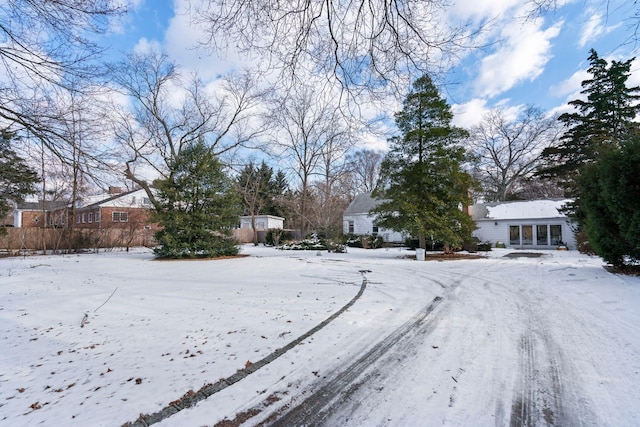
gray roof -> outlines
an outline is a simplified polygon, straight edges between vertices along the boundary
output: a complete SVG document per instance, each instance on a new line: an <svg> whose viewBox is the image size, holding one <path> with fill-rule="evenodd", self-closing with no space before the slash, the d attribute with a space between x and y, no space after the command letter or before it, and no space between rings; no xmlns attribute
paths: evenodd
<svg viewBox="0 0 640 427"><path fill-rule="evenodd" d="M384 201L371 198L371 193L364 193L357 195L354 199L349 205L345 211L344 215L368 214L370 210L380 205Z"/></svg>

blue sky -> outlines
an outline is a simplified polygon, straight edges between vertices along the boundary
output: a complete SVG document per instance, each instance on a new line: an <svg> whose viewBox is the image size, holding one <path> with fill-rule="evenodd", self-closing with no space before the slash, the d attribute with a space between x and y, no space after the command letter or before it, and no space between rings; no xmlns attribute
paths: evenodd
<svg viewBox="0 0 640 427"><path fill-rule="evenodd" d="M636 55L636 46L632 43L625 43L632 35L627 18L631 18L636 7L631 2L622 0L560 0L559 7L540 18L525 21L520 18L525 11L522 0L452 0L452 7L446 12L450 18L475 22L491 18L494 24L484 36L487 48L467 52L445 77L448 83L443 89L456 115L456 124L466 126L476 123L489 108L500 107L515 114L525 104L532 104L550 112L565 112L567 101L577 98L581 81L586 78L587 58L592 47L605 59L626 60ZM222 59L194 49L200 34L183 12L188 0L134 0L132 11L121 24L117 32L106 39L115 52L122 52L155 44L167 52L178 64L187 69L196 69L204 79L211 79L232 69L242 63L242 55L231 53ZM631 84L640 84L640 62L634 62Z"/></svg>

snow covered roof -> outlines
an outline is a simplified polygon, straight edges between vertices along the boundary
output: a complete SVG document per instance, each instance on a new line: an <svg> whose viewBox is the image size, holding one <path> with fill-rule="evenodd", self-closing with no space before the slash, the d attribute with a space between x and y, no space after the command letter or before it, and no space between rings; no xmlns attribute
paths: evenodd
<svg viewBox="0 0 640 427"><path fill-rule="evenodd" d="M559 211L563 206L572 201L571 199L548 199L546 200L516 201L481 204L475 204L470 207L471 216L475 220L489 219L494 220L510 219L563 218L567 216Z"/></svg>
<svg viewBox="0 0 640 427"><path fill-rule="evenodd" d="M81 207L99 207L97 206L106 207L148 207L148 205L144 199L148 197L144 189L137 189L126 192L115 194L104 194L89 196L83 199Z"/></svg>
<svg viewBox="0 0 640 427"><path fill-rule="evenodd" d="M344 215L368 214L370 210L382 203L382 200L377 200L372 198L370 193L363 193L356 196L346 209Z"/></svg>

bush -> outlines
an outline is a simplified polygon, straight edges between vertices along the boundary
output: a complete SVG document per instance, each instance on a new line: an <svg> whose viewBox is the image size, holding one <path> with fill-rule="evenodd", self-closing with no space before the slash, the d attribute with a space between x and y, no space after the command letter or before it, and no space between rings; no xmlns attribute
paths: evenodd
<svg viewBox="0 0 640 427"><path fill-rule="evenodd" d="M320 239L317 235L313 234L307 238L303 240L295 242L289 242L279 246L276 248L283 250L328 250L326 243Z"/></svg>
<svg viewBox="0 0 640 427"><path fill-rule="evenodd" d="M354 247L361 248L363 247L362 242L361 236L360 236L353 234L348 234L343 236L342 240L343 244L349 247Z"/></svg>
<svg viewBox="0 0 640 427"><path fill-rule="evenodd" d="M353 247L369 249L375 249L380 248L384 246L384 241L382 236L378 235L361 235L349 234L343 236L342 240L343 244L349 247Z"/></svg>
<svg viewBox="0 0 640 427"><path fill-rule="evenodd" d="M268 229L265 236L265 245L270 246L279 246L282 242L294 240L294 236L292 232L287 230L279 229Z"/></svg>
<svg viewBox="0 0 640 427"><path fill-rule="evenodd" d="M462 243L462 250L472 253L476 252L478 247L479 241L476 237L474 237Z"/></svg>
<svg viewBox="0 0 640 427"><path fill-rule="evenodd" d="M492 243L488 241L484 241L486 242L481 242L477 244L477 251L483 251L487 252L492 250Z"/></svg>
<svg viewBox="0 0 640 427"><path fill-rule="evenodd" d="M597 161L583 168L578 180L578 187L580 196L577 214L593 248L604 260L616 266L635 263L640 260L640 198L637 193L640 186L640 178L638 171L640 164L640 138L623 142L619 149L612 148L601 152Z"/></svg>
<svg viewBox="0 0 640 427"><path fill-rule="evenodd" d="M176 259L187 258L205 258L225 256L234 256L238 254L239 250L236 241L225 236L211 236L206 239L201 239L189 242L184 242L179 239L174 239L169 235L163 236L162 245L154 249L155 256L162 258L172 258Z"/></svg>
<svg viewBox="0 0 640 427"><path fill-rule="evenodd" d="M412 250L414 250L419 247L419 241L418 239L414 239L410 237L405 238L405 242L404 246Z"/></svg>

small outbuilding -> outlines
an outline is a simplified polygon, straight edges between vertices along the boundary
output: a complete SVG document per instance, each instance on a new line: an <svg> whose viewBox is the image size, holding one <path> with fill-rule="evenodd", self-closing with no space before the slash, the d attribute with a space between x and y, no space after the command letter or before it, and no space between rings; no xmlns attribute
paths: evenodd
<svg viewBox="0 0 640 427"><path fill-rule="evenodd" d="M474 232L474 236L484 242L491 242L494 247L498 242L503 243L506 247L524 249L551 249L565 246L570 249L577 248L574 233L571 221L561 210L563 206L573 201L569 199L550 199L543 200L517 201L475 204L470 207L470 213L478 228Z"/></svg>
<svg viewBox="0 0 640 427"><path fill-rule="evenodd" d="M284 229L284 222L285 218L277 216L269 215L254 215L255 226L255 230ZM252 228L252 216L240 216L240 229L248 229Z"/></svg>

